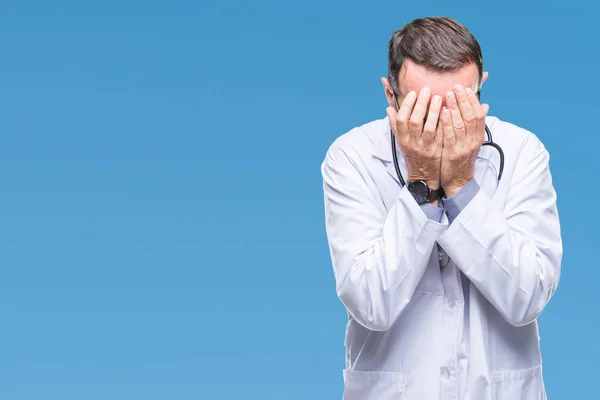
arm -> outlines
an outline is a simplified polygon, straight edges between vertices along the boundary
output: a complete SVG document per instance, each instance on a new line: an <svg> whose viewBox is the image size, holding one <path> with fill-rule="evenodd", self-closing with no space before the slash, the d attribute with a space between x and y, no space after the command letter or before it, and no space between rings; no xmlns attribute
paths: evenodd
<svg viewBox="0 0 600 400"><path fill-rule="evenodd" d="M439 206L440 205L436 205L429 203L425 203L421 205L420 206L420 207L427 217L429 219L436 222L441 222L442 217L444 213L444 209Z"/></svg>
<svg viewBox="0 0 600 400"><path fill-rule="evenodd" d="M438 242L477 288L510 324L517 326L529 324L539 316L558 286L561 269L562 245L555 193L549 168L549 154L540 142L530 137L519 158L504 209L498 209L483 190L479 190L459 214Z"/></svg>
<svg viewBox="0 0 600 400"><path fill-rule="evenodd" d="M475 196L479 192L480 188L477 182L473 177L467 183L467 184L451 197L444 200L444 204L450 225L455 220L462 211L470 202Z"/></svg>
<svg viewBox="0 0 600 400"><path fill-rule="evenodd" d="M336 283L337 294L351 315L366 328L380 331L389 329L410 301L425 271L437 239L447 225L428 218L405 187L400 191L397 201L387 214L382 204L373 195L363 176L344 152L335 146L328 153L321 167L323 177L326 227Z"/></svg>

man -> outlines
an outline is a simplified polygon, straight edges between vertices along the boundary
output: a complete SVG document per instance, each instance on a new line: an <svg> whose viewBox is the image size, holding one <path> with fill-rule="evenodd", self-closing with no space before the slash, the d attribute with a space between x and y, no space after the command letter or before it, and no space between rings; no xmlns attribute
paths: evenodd
<svg viewBox="0 0 600 400"><path fill-rule="evenodd" d="M326 225L338 295L348 311L344 400L432 399L519 400L546 399L538 332L537 319L556 290L561 270L562 240L547 150L533 133L488 115L489 106L479 102L479 92L489 73L483 71L480 45L466 28L449 18L425 18L412 21L394 34L389 43L389 78L382 80L388 104L387 117L353 129L334 140L321 166L324 185ZM486 145L486 124L503 155L492 145ZM392 144L396 153L398 172L395 165ZM514 96L522 95L516 87Z"/></svg>

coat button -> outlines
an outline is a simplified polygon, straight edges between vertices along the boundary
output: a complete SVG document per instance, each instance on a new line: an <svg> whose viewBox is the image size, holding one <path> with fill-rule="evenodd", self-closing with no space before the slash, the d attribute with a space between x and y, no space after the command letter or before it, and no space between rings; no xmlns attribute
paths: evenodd
<svg viewBox="0 0 600 400"><path fill-rule="evenodd" d="M444 379L448 379L450 375L449 369L446 367L442 367L441 370L441 377Z"/></svg>
<svg viewBox="0 0 600 400"><path fill-rule="evenodd" d="M449 262L449 256L444 253L439 253L439 262L441 267L443 268L447 266Z"/></svg>

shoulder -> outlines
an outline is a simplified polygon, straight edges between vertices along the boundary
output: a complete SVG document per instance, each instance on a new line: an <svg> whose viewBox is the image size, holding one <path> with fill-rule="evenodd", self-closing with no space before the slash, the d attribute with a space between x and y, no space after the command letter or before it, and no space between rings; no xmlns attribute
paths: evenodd
<svg viewBox="0 0 600 400"><path fill-rule="evenodd" d="M389 124L386 118L373 120L352 128L336 137L326 150L325 161L341 162L349 160L354 160L375 154L382 148L385 140L389 131Z"/></svg>
<svg viewBox="0 0 600 400"><path fill-rule="evenodd" d="M493 136L494 141L507 148L519 154L524 152L532 154L547 153L544 145L539 136L530 130L494 116L490 116L486 118L486 122Z"/></svg>

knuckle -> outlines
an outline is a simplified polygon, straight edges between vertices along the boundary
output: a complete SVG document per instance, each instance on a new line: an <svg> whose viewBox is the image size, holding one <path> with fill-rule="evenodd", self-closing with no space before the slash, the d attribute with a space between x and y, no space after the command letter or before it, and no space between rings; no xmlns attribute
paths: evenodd
<svg viewBox="0 0 600 400"><path fill-rule="evenodd" d="M419 122L412 119L409 121L409 125L411 129L418 130L420 128L421 124Z"/></svg>
<svg viewBox="0 0 600 400"><path fill-rule="evenodd" d="M434 133L434 129L430 126L429 125L425 125L424 130L423 128L423 133L426 134L432 134Z"/></svg>
<svg viewBox="0 0 600 400"><path fill-rule="evenodd" d="M460 122L454 122L453 124L453 128L460 131L461 130L463 130L465 125L464 124L462 121Z"/></svg>

